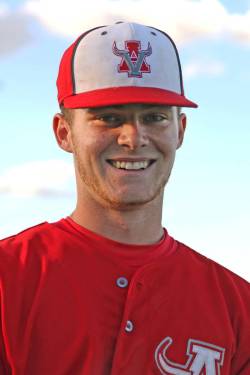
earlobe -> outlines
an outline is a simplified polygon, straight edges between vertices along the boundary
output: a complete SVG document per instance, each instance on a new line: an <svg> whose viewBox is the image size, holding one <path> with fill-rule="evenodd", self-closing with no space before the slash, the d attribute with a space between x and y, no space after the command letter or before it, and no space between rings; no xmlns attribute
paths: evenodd
<svg viewBox="0 0 250 375"><path fill-rule="evenodd" d="M178 120L179 130L178 136L178 140L177 149L180 148L183 142L186 126L187 122L187 118L185 114L183 113L181 113Z"/></svg>
<svg viewBox="0 0 250 375"><path fill-rule="evenodd" d="M57 142L60 148L67 152L72 153L71 132L70 126L69 125L67 121L63 115L59 113L56 113L53 119L53 129L55 136Z"/></svg>

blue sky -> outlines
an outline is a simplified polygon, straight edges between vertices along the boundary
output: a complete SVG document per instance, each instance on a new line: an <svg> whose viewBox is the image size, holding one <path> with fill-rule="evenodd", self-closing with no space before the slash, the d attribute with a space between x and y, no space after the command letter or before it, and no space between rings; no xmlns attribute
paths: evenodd
<svg viewBox="0 0 250 375"><path fill-rule="evenodd" d="M0 1L0 101L1 113L0 204L0 238L9 235L40 222L57 220L70 214L74 210L75 198L74 176L71 156L58 148L52 134L51 121L54 113L58 111L55 82L60 58L65 48L81 33L90 27L123 19L127 19L152 25L163 29L175 39L179 48L183 70L186 95L200 105L197 110L187 110L188 124L184 145L177 153L176 163L168 186L165 193L163 223L173 236L250 280L250 241L249 237L250 211L250 122L248 117L250 76L250 1L204 0L181 0L171 1L155 0L153 9L150 0L93 0L88 6L81 1L73 0L65 5L58 0L22 1ZM96 13L97 4L100 12Z"/></svg>

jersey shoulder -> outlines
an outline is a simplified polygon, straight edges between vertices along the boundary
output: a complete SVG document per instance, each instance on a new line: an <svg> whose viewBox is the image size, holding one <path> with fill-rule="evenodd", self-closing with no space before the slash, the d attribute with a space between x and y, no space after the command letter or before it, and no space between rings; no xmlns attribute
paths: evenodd
<svg viewBox="0 0 250 375"><path fill-rule="evenodd" d="M50 223L46 222L41 222L43 223L39 223L32 226L24 229L19 232L16 233L0 239L0 244L4 244L9 241L15 238L18 239L22 238L23 237L29 236L40 231L42 229Z"/></svg>
<svg viewBox="0 0 250 375"><path fill-rule="evenodd" d="M250 306L250 283L246 280L226 267L220 264L214 260L204 255L184 244L179 242L179 246L182 253L183 260L186 264L190 264L190 269L193 269L193 273L196 273L209 280L211 284L217 285L217 286L225 291L229 295L235 294L239 296L239 294L242 295L248 299Z"/></svg>
<svg viewBox="0 0 250 375"><path fill-rule="evenodd" d="M31 240L36 237L40 235L45 232L48 228L50 224L47 222L43 222L27 228L15 234L8 236L4 238L0 239L0 248L1 250L11 246L18 245L18 243L20 243Z"/></svg>
<svg viewBox="0 0 250 375"><path fill-rule="evenodd" d="M51 242L52 237L54 237L53 232L53 225L47 222L43 222L38 224L31 227L25 229L13 235L7 237L0 240L0 267L5 265L6 267L6 262L18 262L28 254L32 256L40 256L48 251L49 245Z"/></svg>

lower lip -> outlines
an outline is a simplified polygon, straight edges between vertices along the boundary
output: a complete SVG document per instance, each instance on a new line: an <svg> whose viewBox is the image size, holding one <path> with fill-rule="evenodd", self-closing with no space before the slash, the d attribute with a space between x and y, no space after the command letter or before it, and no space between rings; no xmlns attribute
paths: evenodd
<svg viewBox="0 0 250 375"><path fill-rule="evenodd" d="M133 170L119 169L113 166L108 162L107 163L108 165L112 170L113 171L122 176L132 176L134 177L138 176L142 176L148 173L151 169L151 167L156 163L154 162L146 168L145 169Z"/></svg>

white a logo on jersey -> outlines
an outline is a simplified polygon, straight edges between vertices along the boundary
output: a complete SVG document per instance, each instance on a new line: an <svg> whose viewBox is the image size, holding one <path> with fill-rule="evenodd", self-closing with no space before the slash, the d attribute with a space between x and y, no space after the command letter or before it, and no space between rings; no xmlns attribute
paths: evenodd
<svg viewBox="0 0 250 375"><path fill-rule="evenodd" d="M223 365L225 349L214 345L192 339L189 339L187 347L187 353L188 358L185 365L173 362L167 356L167 352L168 348L172 345L173 341L171 337L167 337L159 344L155 352L155 360L158 367L162 374L167 375L173 374L176 375L201 375L205 373L207 375L220 375L220 369Z"/></svg>

